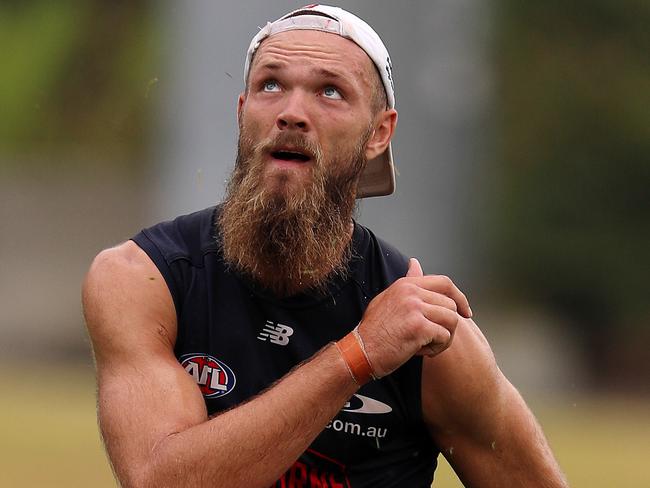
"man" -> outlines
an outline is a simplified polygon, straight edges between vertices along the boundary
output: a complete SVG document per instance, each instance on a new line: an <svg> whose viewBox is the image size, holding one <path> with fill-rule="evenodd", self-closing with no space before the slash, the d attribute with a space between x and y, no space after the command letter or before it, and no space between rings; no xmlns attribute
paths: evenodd
<svg viewBox="0 0 650 488"><path fill-rule="evenodd" d="M99 390L98 411L101 430L115 473L124 486L233 487L423 487L431 485L438 453L442 451L467 486L566 486L541 431L520 396L500 372L462 292L445 276L424 275L416 259L409 260L351 219L356 197L391 194L394 181L390 141L397 123L390 60L381 40L367 24L342 9L311 5L267 25L253 39L246 58L246 86L237 103L240 135L237 163L223 205L145 229L132 240L97 255L83 288L84 309L96 359Z"/></svg>

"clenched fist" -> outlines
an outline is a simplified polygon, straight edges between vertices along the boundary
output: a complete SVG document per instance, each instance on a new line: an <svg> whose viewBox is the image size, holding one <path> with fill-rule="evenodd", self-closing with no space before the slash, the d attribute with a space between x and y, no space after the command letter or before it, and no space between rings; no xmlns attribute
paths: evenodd
<svg viewBox="0 0 650 488"><path fill-rule="evenodd" d="M406 276L398 280L371 301L359 326L358 331L363 341L368 358L377 377L382 377L392 372L416 354L433 356L445 350L451 343L457 324L461 317L470 318L472 314L467 298L447 276L424 275L418 260L411 258Z"/></svg>

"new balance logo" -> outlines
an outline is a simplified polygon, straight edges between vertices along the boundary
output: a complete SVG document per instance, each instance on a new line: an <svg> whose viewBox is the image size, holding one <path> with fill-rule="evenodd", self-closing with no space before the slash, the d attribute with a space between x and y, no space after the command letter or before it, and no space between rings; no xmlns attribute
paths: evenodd
<svg viewBox="0 0 650 488"><path fill-rule="evenodd" d="M274 344L285 346L289 344L289 337L295 332L292 328L288 326L267 320L262 330L256 338L262 341L269 341Z"/></svg>

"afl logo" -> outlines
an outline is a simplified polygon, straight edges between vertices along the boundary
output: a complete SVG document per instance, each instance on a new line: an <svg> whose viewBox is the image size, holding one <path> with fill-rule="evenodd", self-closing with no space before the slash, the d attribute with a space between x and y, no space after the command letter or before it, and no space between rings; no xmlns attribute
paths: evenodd
<svg viewBox="0 0 650 488"><path fill-rule="evenodd" d="M182 367L193 377L205 398L216 398L224 396L231 392L235 388L236 380L234 373L226 364L210 355L202 354L191 354L180 357Z"/></svg>

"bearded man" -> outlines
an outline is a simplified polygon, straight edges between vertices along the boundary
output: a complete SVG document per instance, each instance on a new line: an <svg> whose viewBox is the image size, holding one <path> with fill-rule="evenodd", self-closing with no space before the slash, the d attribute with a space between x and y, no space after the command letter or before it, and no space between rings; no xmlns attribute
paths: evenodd
<svg viewBox="0 0 650 488"><path fill-rule="evenodd" d="M380 38L364 21L339 8L312 5L291 13L262 29L253 39L245 63L246 86L237 103L240 135L237 162L223 204L145 229L128 242L97 255L83 289L84 309L97 363L99 424L116 477L126 487L430 487L438 454L443 453L467 486L558 487L567 486L535 419L515 389L499 371L486 340L474 322L467 298L446 276L424 275L416 259L409 260L352 219L355 198L390 194L395 186L390 141L397 123L390 58Z"/></svg>

